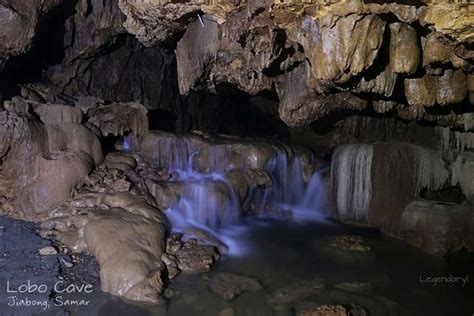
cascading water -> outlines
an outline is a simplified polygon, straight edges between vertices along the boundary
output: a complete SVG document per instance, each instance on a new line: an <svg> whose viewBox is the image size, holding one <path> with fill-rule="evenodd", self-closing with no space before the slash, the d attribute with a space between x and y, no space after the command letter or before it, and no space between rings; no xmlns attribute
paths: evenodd
<svg viewBox="0 0 474 316"><path fill-rule="evenodd" d="M300 158L295 155L290 156L285 150L280 149L275 157L268 162L267 169L271 176L273 181L273 185L259 193L256 193L254 199L256 199L262 207L269 206L275 206L284 209L291 210L293 218L298 221L315 220L322 221L325 219L327 207L326 195L321 176L321 171L314 172L308 182L304 182L303 170Z"/></svg>
<svg viewBox="0 0 474 316"><path fill-rule="evenodd" d="M310 178L308 182L304 181L302 162L298 155L287 151L285 147L269 146L267 164L258 163L259 159L241 152L235 143L229 142L215 143L199 140L194 137L181 137L173 135L161 138L153 153L155 165L167 169L172 178L168 181L176 181L183 185L179 199L165 211L171 223L173 230L198 239L202 242L217 245L221 251L227 251L231 254L240 254L244 248L238 244L236 230L241 231L242 227L238 225L242 209L242 203L234 183L229 180L228 173L233 170L249 171L257 165L266 170L272 181L271 185L265 188L251 189L246 200L253 200L263 207L272 206L292 210L294 220L321 220L325 203L325 194L320 175L317 171ZM252 144L252 150L260 146Z"/></svg>

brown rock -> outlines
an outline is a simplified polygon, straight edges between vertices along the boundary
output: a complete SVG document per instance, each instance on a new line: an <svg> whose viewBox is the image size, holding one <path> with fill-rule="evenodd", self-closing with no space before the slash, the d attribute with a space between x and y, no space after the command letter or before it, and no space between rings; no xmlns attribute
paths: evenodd
<svg viewBox="0 0 474 316"><path fill-rule="evenodd" d="M182 272L187 273L201 273L210 271L210 266L214 263L219 259L219 255L215 247L212 246L198 245L195 240L190 240L185 242L183 246L177 251L175 255L178 260L178 266Z"/></svg>
<svg viewBox="0 0 474 316"><path fill-rule="evenodd" d="M436 1L429 4L419 18L422 25L433 25L434 29L458 40L459 41L473 41L474 37L474 19L473 8L470 3L456 2L448 2Z"/></svg>
<svg viewBox="0 0 474 316"><path fill-rule="evenodd" d="M404 83L405 89L405 95L409 104L409 105L417 107L426 107L433 106L436 101L436 84L435 78L429 75L425 75L425 76L421 78L405 79Z"/></svg>
<svg viewBox="0 0 474 316"><path fill-rule="evenodd" d="M42 235L54 234L56 238L75 252L87 251L96 257L100 266L101 289L106 292L132 300L155 303L159 302L159 295L162 291L165 265L161 260L165 247L166 218L159 210L148 204L143 197L134 195L128 192L110 194L94 193L78 195L66 209L59 209L50 215L49 223L44 223L41 228L49 230L53 227L53 231L44 231Z"/></svg>
<svg viewBox="0 0 474 316"><path fill-rule="evenodd" d="M418 37L416 32L412 27L407 24L401 23L392 23L390 26L391 34L390 57L394 72L396 73L413 74L416 70L418 66L420 57L420 49L418 43Z"/></svg>
<svg viewBox="0 0 474 316"><path fill-rule="evenodd" d="M145 136L148 132L148 124L147 109L139 103L132 102L130 103L113 103L109 105L103 105L89 111L88 114L89 118L87 124L93 128L98 128L104 137L110 134L116 136L125 136L127 132L132 132L135 136L140 138Z"/></svg>
<svg viewBox="0 0 474 316"><path fill-rule="evenodd" d="M343 18L332 16L324 16L318 21L312 21L305 18L302 23L306 32L310 32L305 37L308 41L308 45L302 43L304 50L310 52L309 61L318 67L312 67L312 72L315 78L324 81L330 81L338 83L346 82L350 77L358 74L372 65L382 44L385 27L385 22L375 15L360 16L356 15L350 15Z"/></svg>
<svg viewBox="0 0 474 316"><path fill-rule="evenodd" d="M438 104L441 105L455 104L463 101L466 96L467 92L466 77L462 70L454 70L449 69L444 72L443 76L437 77L437 81L436 98Z"/></svg>
<svg viewBox="0 0 474 316"><path fill-rule="evenodd" d="M35 220L40 220L45 217L45 212L67 200L70 196L72 189L85 180L90 171L102 161L102 152L100 144L96 136L83 126L74 122L77 118L75 109L68 106L53 105L50 109L46 105L34 104L47 124L39 121L34 117L24 113L17 114L9 111L0 112L0 121L4 122L1 131L3 141L0 151L3 162L0 177L2 181L0 188L1 194L8 197L8 202L4 204L4 210L13 216ZM23 104L26 110L32 105L22 99L15 99L11 102ZM15 106L16 110L21 107Z"/></svg>
<svg viewBox="0 0 474 316"><path fill-rule="evenodd" d="M281 119L289 126L301 126L309 123L321 117L334 110L343 108L348 109L363 109L368 105L368 101L362 99L350 93L328 94L330 95L318 94L311 86L311 80L310 65L306 62L281 78L276 87L280 99L279 114Z"/></svg>
<svg viewBox="0 0 474 316"><path fill-rule="evenodd" d="M453 251L459 251L464 248L469 251L474 251L474 217L474 206L472 198L460 205L455 205L446 203L422 200L418 200L413 202L408 205L403 213L400 221L401 233L402 238L406 240L414 246L432 254L443 255Z"/></svg>

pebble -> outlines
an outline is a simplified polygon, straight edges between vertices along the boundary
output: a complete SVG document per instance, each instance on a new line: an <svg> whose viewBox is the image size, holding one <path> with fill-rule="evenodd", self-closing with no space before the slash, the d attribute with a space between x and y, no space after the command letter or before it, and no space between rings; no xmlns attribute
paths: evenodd
<svg viewBox="0 0 474 316"><path fill-rule="evenodd" d="M42 247L44 248L39 249L39 254L45 256L51 255L55 255L59 253L57 251L54 247L48 246L46 247Z"/></svg>

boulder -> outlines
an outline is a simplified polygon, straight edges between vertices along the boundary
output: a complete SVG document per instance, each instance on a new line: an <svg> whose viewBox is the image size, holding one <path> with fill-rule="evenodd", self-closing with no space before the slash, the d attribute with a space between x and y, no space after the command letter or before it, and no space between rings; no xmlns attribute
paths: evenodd
<svg viewBox="0 0 474 316"><path fill-rule="evenodd" d="M461 250L474 251L474 210L474 201L472 198L459 205L433 201L419 200L409 203L403 213L400 222L401 236L411 244L416 247L420 248L424 251L432 254L443 255Z"/></svg>

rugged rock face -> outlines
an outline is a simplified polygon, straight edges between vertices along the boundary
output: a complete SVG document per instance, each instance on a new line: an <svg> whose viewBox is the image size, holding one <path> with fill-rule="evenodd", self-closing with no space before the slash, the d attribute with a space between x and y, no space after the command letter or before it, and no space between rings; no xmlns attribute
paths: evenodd
<svg viewBox="0 0 474 316"><path fill-rule="evenodd" d="M127 17L125 27L147 45L169 38L170 31L183 30L190 18L197 18L186 30L177 47L178 75L181 93L187 93L193 88L211 88L221 82L230 83L251 94L276 88L280 101L280 117L290 126L305 125L338 109L350 108L363 109L372 103L375 110L380 108L380 100L398 104L384 111L393 111L403 119L414 120L423 119L425 115L424 107L453 105L461 103L468 104L466 76L472 73L473 8L469 3L444 3L432 2L413 4L385 3L368 3L361 1L341 1L329 3L311 2L302 4L293 1L281 3L246 1L236 4L229 2L191 2L186 4L155 1L140 3L133 1L121 1L121 8ZM369 100L358 102L358 98Z"/></svg>
<svg viewBox="0 0 474 316"><path fill-rule="evenodd" d="M0 3L0 29L2 29L0 36L0 72L3 68L9 59L26 53L32 48L40 30L41 25L48 16L60 3L60 1L46 1L36 0L28 2L15 1L5 0Z"/></svg>
<svg viewBox="0 0 474 316"><path fill-rule="evenodd" d="M7 110L0 112L2 119L2 167L1 172L3 209L12 216L38 220L52 207L59 204L69 198L71 190L85 178L102 159L102 151L98 138L86 128L80 124L82 117L81 111L76 108L64 105L44 104L28 101L20 98L16 98L4 105Z"/></svg>

